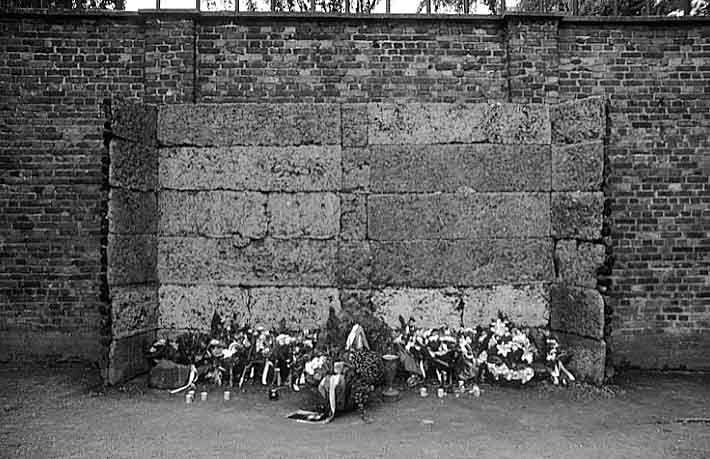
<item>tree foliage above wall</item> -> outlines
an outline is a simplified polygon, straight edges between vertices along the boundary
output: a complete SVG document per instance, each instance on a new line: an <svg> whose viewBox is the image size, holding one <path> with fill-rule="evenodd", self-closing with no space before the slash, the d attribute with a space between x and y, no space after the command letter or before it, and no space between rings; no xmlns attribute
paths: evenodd
<svg viewBox="0 0 710 459"><path fill-rule="evenodd" d="M125 10L126 0L0 0L0 7L7 8L36 8L59 9L96 9Z"/></svg>

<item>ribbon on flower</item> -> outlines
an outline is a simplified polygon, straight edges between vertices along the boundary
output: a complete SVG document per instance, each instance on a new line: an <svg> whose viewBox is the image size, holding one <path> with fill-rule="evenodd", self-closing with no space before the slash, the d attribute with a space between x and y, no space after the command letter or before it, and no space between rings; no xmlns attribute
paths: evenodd
<svg viewBox="0 0 710 459"><path fill-rule="evenodd" d="M198 371L194 364L190 366L190 371L187 383L183 386L169 391L170 394L175 394L183 391L189 388L194 386L194 384L197 380L198 376Z"/></svg>
<svg viewBox="0 0 710 459"><path fill-rule="evenodd" d="M346 343L346 350L355 349L370 348L363 327L358 324L354 324L347 338Z"/></svg>
<svg viewBox="0 0 710 459"><path fill-rule="evenodd" d="M263 369L261 381L262 381L262 385L267 385L268 383L268 373L270 368L273 367L273 363L269 360L267 360L265 364Z"/></svg>

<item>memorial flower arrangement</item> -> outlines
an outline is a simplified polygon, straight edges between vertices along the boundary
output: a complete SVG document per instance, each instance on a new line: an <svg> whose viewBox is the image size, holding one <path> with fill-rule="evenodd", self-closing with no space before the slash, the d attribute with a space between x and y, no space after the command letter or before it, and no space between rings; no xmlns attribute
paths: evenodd
<svg viewBox="0 0 710 459"><path fill-rule="evenodd" d="M544 336L543 350L535 345L531 330L515 326L505 316L501 315L487 327L463 328L454 331L446 327L423 329L416 328L413 320L406 322L400 316L400 332L395 341L400 347L400 355L406 370L422 379L426 379L434 374L441 385L450 384L453 378L464 381L489 379L493 382L506 382L524 385L536 377L541 379L549 376L554 384L564 384L575 379L561 361L559 342L547 332Z"/></svg>
<svg viewBox="0 0 710 459"><path fill-rule="evenodd" d="M187 332L174 339L159 339L147 350L147 356L155 362L170 362L190 368L186 384L172 391L177 392L193 386L199 378L217 385L241 386L248 380L279 386L285 384L297 391L307 386L325 398L328 412L319 414L319 419L331 419L336 413L357 408L365 417L365 407L378 384L383 380L383 354L397 353L404 370L412 375L409 381L435 380L442 386L473 380L524 385L535 379L550 378L554 384L566 384L575 379L562 362L567 358L558 340L547 331L518 327L501 314L487 326L452 329L448 327L418 328L413 318L406 322L401 316L397 334L380 322L367 324L373 332L368 334L360 324L352 320L340 321L332 309L324 330L287 331L282 323L278 330L236 324L235 318L226 321L215 312L209 333Z"/></svg>

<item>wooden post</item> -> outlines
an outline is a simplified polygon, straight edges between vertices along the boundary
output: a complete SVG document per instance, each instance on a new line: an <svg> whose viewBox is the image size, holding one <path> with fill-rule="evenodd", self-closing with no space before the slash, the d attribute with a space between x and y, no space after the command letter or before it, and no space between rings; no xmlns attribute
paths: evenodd
<svg viewBox="0 0 710 459"><path fill-rule="evenodd" d="M350 0L345 0L345 13L350 13Z"/></svg>
<svg viewBox="0 0 710 459"><path fill-rule="evenodd" d="M316 0L311 0L311 11L314 12L315 12L316 8Z"/></svg>
<svg viewBox="0 0 710 459"><path fill-rule="evenodd" d="M158 10L162 9L161 8L160 0L156 0L156 9Z"/></svg>
<svg viewBox="0 0 710 459"><path fill-rule="evenodd" d="M651 15L651 0L645 0L645 5L644 9L646 17Z"/></svg>
<svg viewBox="0 0 710 459"><path fill-rule="evenodd" d="M689 0L683 0L683 6L684 16L689 16L691 12L691 1Z"/></svg>
<svg viewBox="0 0 710 459"><path fill-rule="evenodd" d="M201 7L201 0L195 0L195 9L198 11L200 11Z"/></svg>
<svg viewBox="0 0 710 459"><path fill-rule="evenodd" d="M572 13L574 16L578 16L579 14L579 0L573 0L572 5Z"/></svg>
<svg viewBox="0 0 710 459"><path fill-rule="evenodd" d="M431 14L431 0L426 0L426 12L427 14Z"/></svg>
<svg viewBox="0 0 710 459"><path fill-rule="evenodd" d="M274 12L276 9L276 0L271 0L270 4L270 8L271 12Z"/></svg>
<svg viewBox="0 0 710 459"><path fill-rule="evenodd" d="M468 15L469 13L470 15L470 0L464 0L464 14Z"/></svg>
<svg viewBox="0 0 710 459"><path fill-rule="evenodd" d="M618 4L618 0L613 0L613 14L614 16L618 16L619 14Z"/></svg>
<svg viewBox="0 0 710 459"><path fill-rule="evenodd" d="M389 14L390 14L391 10L391 0L386 0L386 13Z"/></svg>
<svg viewBox="0 0 710 459"><path fill-rule="evenodd" d="M501 0L501 5L500 14L503 15L505 13L506 9L506 7L505 0Z"/></svg>
<svg viewBox="0 0 710 459"><path fill-rule="evenodd" d="M240 11L239 8L239 0L234 0L235 9L235 13L238 13Z"/></svg>

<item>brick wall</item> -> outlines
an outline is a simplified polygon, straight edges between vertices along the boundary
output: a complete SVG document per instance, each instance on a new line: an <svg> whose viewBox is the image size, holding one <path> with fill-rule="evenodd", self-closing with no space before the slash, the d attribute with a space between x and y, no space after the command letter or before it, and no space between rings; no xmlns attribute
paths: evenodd
<svg viewBox="0 0 710 459"><path fill-rule="evenodd" d="M560 31L560 62L559 75L560 97L567 100L601 93L609 98L609 128L607 176L609 205L608 227L614 260L613 269L607 276L610 323L610 353L615 363L655 368L710 367L710 258L710 24L706 21L679 25L671 22L614 24L575 22L563 22Z"/></svg>
<svg viewBox="0 0 710 459"><path fill-rule="evenodd" d="M49 14L40 12L9 13L0 18L0 159L4 173L1 179L0 342L12 354L96 356L90 349L108 329L107 287L105 282L106 206L108 192L106 152L101 135L104 98L134 99L153 103L266 101L270 102L479 101L557 102L599 94L609 98L606 176L609 217L605 225L616 264L604 278L611 329L607 335L614 362L651 367L709 367L708 340L702 338L708 327L708 168L709 28L708 20L579 20L508 16L502 19L404 18L271 18L257 15L235 18L192 14L118 13Z"/></svg>
<svg viewBox="0 0 710 459"><path fill-rule="evenodd" d="M101 360L99 340L106 337L104 321L108 316L104 261L107 167L103 136L103 100L119 93L129 99L142 97L143 50L142 27L130 16L27 16L3 18L0 23L0 344L6 357L25 355L48 357L82 357Z"/></svg>

